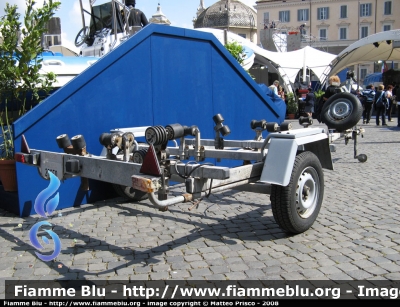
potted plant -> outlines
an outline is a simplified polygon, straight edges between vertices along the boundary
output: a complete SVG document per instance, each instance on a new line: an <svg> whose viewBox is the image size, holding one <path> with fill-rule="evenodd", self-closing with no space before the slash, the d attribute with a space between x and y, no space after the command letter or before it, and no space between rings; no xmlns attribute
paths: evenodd
<svg viewBox="0 0 400 307"><path fill-rule="evenodd" d="M52 85L56 80L54 73L48 73L43 76L40 72L42 60L40 54L44 51L41 43L43 36L47 31L47 24L61 3L50 0L40 8L34 9L35 0L27 0L23 26L20 21L20 15L17 11L18 7L15 5L6 4L4 16L0 17L0 61L0 179L5 190L15 190L17 187L7 187L5 181L13 176L9 174L5 175L1 168L5 167L8 169L14 167L14 175L15 177L14 145L14 139L12 131L12 126L15 120L24 115L26 111L40 102L48 95Z"/></svg>
<svg viewBox="0 0 400 307"><path fill-rule="evenodd" d="M295 102L295 97L294 93L290 92L287 95L287 110L288 118L290 119L294 119L295 117L296 111L297 113L298 107L296 100Z"/></svg>
<svg viewBox="0 0 400 307"><path fill-rule="evenodd" d="M0 134L0 180L2 184L5 191L17 191L17 185L15 167L15 160L13 159L14 151L14 145L11 125L8 119L7 112L7 107L5 107L5 117L2 111L0 117L0 127L1 125ZM5 118L3 121L3 115Z"/></svg>

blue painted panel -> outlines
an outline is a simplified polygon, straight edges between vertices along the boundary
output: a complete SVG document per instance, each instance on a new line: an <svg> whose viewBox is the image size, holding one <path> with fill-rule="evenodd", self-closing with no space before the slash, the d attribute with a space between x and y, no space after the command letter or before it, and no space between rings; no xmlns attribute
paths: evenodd
<svg viewBox="0 0 400 307"><path fill-rule="evenodd" d="M255 133L250 128L250 120L255 119L282 122L277 113L277 108L271 100L239 65L213 35L199 31L156 25L149 25L89 68L28 113L14 124L16 151L19 151L21 135L25 135L31 148L60 152L54 139L65 132L71 137L77 134L85 135L88 152L98 155L102 148L98 141L100 134L114 128L179 123L186 125L198 125L204 138L214 138L212 116L221 112L232 131L228 139L252 139ZM49 183L40 178L36 169L22 164L17 164L17 171L19 206L14 212L22 216L34 213L32 207L36 197ZM106 184L97 183L90 192L79 192L80 178L66 180L60 187L60 209L106 197Z"/></svg>

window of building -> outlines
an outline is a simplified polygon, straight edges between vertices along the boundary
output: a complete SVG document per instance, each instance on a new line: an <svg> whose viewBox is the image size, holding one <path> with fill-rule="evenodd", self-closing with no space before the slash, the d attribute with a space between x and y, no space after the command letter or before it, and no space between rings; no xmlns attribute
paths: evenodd
<svg viewBox="0 0 400 307"><path fill-rule="evenodd" d="M265 29L267 25L268 26L270 21L269 16L269 12L264 12L264 27Z"/></svg>
<svg viewBox="0 0 400 307"><path fill-rule="evenodd" d="M280 11L279 14L279 21L282 22L290 22L290 11Z"/></svg>
<svg viewBox="0 0 400 307"><path fill-rule="evenodd" d="M391 25L383 25L383 31L390 31L391 29Z"/></svg>
<svg viewBox="0 0 400 307"><path fill-rule="evenodd" d="M318 8L317 11L317 19L320 20L324 20L329 19L329 7L321 7L323 8Z"/></svg>
<svg viewBox="0 0 400 307"><path fill-rule="evenodd" d="M384 15L391 15L392 13L392 1L385 1L384 4Z"/></svg>
<svg viewBox="0 0 400 307"><path fill-rule="evenodd" d="M342 5L344 6L340 6L340 18L347 18L347 5Z"/></svg>
<svg viewBox="0 0 400 307"><path fill-rule="evenodd" d="M368 3L364 4L360 4L360 17L364 17L371 16L372 14L372 5L371 3Z"/></svg>
<svg viewBox="0 0 400 307"><path fill-rule="evenodd" d="M360 71L360 77L361 79L365 79L365 78L367 74L367 69L365 68L361 68Z"/></svg>
<svg viewBox="0 0 400 307"><path fill-rule="evenodd" d="M399 69L399 63L394 63L393 66L394 69L397 70Z"/></svg>
<svg viewBox="0 0 400 307"><path fill-rule="evenodd" d="M339 28L339 39L342 40L346 40L347 38L347 28Z"/></svg>
<svg viewBox="0 0 400 307"><path fill-rule="evenodd" d="M368 26L362 26L360 29L360 37L363 38L368 36L369 34L368 35L369 30L368 32L369 29Z"/></svg>
<svg viewBox="0 0 400 307"><path fill-rule="evenodd" d="M322 42L323 41L327 40L327 29L319 29L319 38Z"/></svg>
<svg viewBox="0 0 400 307"><path fill-rule="evenodd" d="M298 19L299 23L301 21L308 21L309 19L309 9L299 9L298 12Z"/></svg>
<svg viewBox="0 0 400 307"><path fill-rule="evenodd" d="M238 33L238 37L239 36L243 38L246 38L246 34L244 34Z"/></svg>

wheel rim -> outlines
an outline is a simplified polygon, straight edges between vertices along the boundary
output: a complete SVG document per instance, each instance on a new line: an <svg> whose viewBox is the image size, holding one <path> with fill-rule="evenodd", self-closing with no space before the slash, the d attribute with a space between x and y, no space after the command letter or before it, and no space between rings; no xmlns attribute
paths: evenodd
<svg viewBox="0 0 400 307"><path fill-rule="evenodd" d="M342 120L346 118L351 115L352 111L353 111L351 103L347 101L339 101L331 104L329 108L328 114L332 119L337 120Z"/></svg>
<svg viewBox="0 0 400 307"><path fill-rule="evenodd" d="M317 206L318 202L319 188L319 180L318 175L315 169L311 167L307 167L309 168L304 169L300 176L298 180L296 191L296 207L298 215L302 218L307 218L311 216Z"/></svg>

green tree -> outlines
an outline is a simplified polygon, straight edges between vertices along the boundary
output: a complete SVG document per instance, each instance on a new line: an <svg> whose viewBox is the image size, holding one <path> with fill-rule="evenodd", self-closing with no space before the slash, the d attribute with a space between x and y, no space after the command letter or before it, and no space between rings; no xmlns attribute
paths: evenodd
<svg viewBox="0 0 400 307"><path fill-rule="evenodd" d="M227 42L224 46L229 52L238 62L241 66L242 65L246 56L244 49L244 47L237 42L235 41L231 41L233 42ZM254 78L249 71L250 70L246 70L247 73L254 79Z"/></svg>
<svg viewBox="0 0 400 307"><path fill-rule="evenodd" d="M245 54L243 46L241 46L238 42L234 41L230 42L228 42L224 45L225 47L230 53L238 62L238 63L242 65L243 62L245 57Z"/></svg>
<svg viewBox="0 0 400 307"><path fill-rule="evenodd" d="M43 59L40 56L43 51L43 47L41 43L43 35L47 32L47 25L50 19L59 7L61 3L50 0L40 8L35 8L35 0L26 0L26 9L22 25L17 5L11 5L6 2L5 15L0 18L0 103L1 107L0 120L1 131L3 140L0 144L0 157L9 158L13 158L13 138L11 128L12 123L21 116L26 113L26 101L28 93L33 106L42 101L48 94L52 88L52 84L56 81L56 77L54 73L40 74ZM6 112L9 110L13 110L13 112Z"/></svg>

